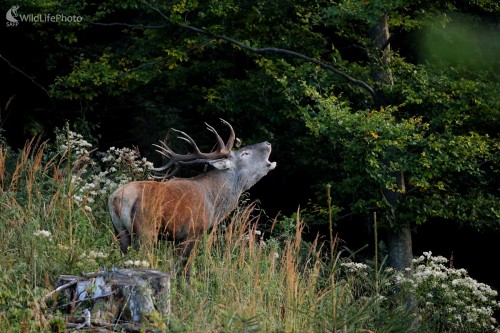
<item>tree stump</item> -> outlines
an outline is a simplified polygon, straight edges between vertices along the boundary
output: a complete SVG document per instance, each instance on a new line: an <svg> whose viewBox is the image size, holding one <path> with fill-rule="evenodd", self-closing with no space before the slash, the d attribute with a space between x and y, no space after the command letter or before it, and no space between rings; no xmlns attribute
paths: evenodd
<svg viewBox="0 0 500 333"><path fill-rule="evenodd" d="M58 310L71 314L66 320L82 327L97 326L115 329L119 326L128 331L132 331L149 327L153 330L166 328L168 321L168 317L171 312L170 301L170 274L154 270L126 269L95 272L80 276L68 275L60 275L57 282L57 288L45 297L44 301L58 291L57 306Z"/></svg>

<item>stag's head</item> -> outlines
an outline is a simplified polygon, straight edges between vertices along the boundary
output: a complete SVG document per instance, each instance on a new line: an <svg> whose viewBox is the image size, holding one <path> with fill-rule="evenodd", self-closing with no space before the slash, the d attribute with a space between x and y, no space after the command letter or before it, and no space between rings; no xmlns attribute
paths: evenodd
<svg viewBox="0 0 500 333"><path fill-rule="evenodd" d="M174 129L172 130L179 134L178 138L187 142L192 146L194 152L187 154L178 154L172 151L165 142L161 142L161 145L155 145L158 149L157 151L169 159L168 163L163 167L152 169L158 173L164 174L157 178L169 178L177 174L181 167L202 164L209 164L220 172L224 172L233 175L239 181L243 191L248 189L269 172L276 167L276 162L270 162L269 158L271 151L271 144L268 142L263 142L241 148L237 150L233 150L234 143L236 138L235 133L231 125L226 121L221 119L222 123L226 125L230 130L230 134L226 144L222 139L215 129L211 126L206 124L208 130L212 132L216 136L217 144L217 149L209 153L202 153L193 139L187 133Z"/></svg>
<svg viewBox="0 0 500 333"><path fill-rule="evenodd" d="M276 167L277 163L268 161L271 151L271 144L268 142L262 142L256 144L244 147L238 150L232 151L230 153L226 158L214 161L210 164L219 170L223 170L227 172L232 172L237 178L241 180L242 191L247 190L256 183L270 171Z"/></svg>

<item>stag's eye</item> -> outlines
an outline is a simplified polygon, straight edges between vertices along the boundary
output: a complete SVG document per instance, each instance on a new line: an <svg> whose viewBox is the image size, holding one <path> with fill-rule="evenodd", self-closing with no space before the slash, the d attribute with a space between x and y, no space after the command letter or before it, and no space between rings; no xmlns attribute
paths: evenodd
<svg viewBox="0 0 500 333"><path fill-rule="evenodd" d="M250 155L250 151L243 151L240 156L242 157L248 155Z"/></svg>

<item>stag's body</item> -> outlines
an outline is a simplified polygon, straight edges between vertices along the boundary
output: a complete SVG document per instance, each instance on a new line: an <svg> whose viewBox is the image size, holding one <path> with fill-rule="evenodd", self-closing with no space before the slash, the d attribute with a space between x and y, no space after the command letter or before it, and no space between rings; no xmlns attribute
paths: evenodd
<svg viewBox="0 0 500 333"><path fill-rule="evenodd" d="M193 140L183 132L180 138L192 143L196 153L187 155L176 155L165 145L159 148L161 153L172 159L165 167L155 170L163 170L184 165L204 163L212 165L215 169L192 178L176 178L160 182L154 181L137 181L126 184L115 191L109 199L110 212L120 245L121 251L125 253L132 242L133 236L138 236L147 246L161 238L173 240L178 243L185 243L184 254L190 251L192 240L201 235L219 221L223 219L235 208L242 193L247 190L276 166L275 162L271 163L268 159L271 151L271 144L264 142L242 148L236 151L231 151L234 140L234 132L228 123L224 122L231 128L231 135L225 147L220 138L213 128L208 128L216 134L219 144L218 154L212 153L206 154L200 153Z"/></svg>

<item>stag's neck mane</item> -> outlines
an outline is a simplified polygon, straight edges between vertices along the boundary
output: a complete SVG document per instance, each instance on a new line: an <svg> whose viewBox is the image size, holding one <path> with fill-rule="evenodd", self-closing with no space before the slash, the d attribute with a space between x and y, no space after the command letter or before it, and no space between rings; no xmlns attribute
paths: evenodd
<svg viewBox="0 0 500 333"><path fill-rule="evenodd" d="M236 208L239 199L241 195L246 189L240 178L236 172L232 170L211 170L203 174L194 177L191 179L195 180L203 186L211 202L213 203L216 210L216 218L223 218L231 211Z"/></svg>

